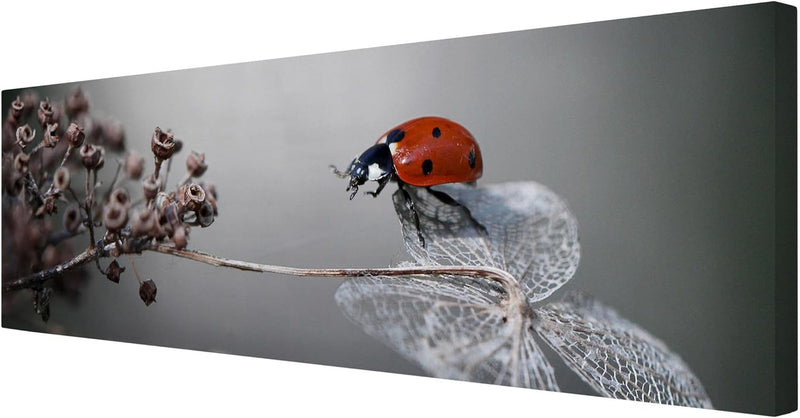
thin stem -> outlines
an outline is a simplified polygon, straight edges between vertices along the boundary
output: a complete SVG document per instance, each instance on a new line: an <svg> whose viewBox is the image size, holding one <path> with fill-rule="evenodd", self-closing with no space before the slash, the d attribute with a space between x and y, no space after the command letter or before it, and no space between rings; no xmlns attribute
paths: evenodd
<svg viewBox="0 0 800 418"><path fill-rule="evenodd" d="M90 191L90 181L91 169L87 168L85 188L86 188L86 200L84 206L84 210L86 211L88 220L87 224L86 224L89 229L90 235L90 244L89 248L91 249L95 247L94 223L93 216L93 204L92 200L93 188Z"/></svg>
<svg viewBox="0 0 800 418"><path fill-rule="evenodd" d="M137 280L140 285L142 284L142 281L135 263L133 256L130 254L128 254L128 257L132 267L133 267L133 271L135 276Z"/></svg>

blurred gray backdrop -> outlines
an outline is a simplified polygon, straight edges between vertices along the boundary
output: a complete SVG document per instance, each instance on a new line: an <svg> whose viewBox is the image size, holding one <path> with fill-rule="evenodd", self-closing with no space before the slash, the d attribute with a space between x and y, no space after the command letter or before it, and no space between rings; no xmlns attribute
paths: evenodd
<svg viewBox="0 0 800 418"><path fill-rule="evenodd" d="M770 411L774 389L774 83L773 8L756 6L633 19L84 82L38 89L41 96L61 99L79 84L87 95L94 115L118 118L125 126L128 148L147 156L147 171L153 170L148 141L155 126L172 129L186 144L169 178L178 181L188 149L204 152L210 167L204 177L218 184L220 215L210 229L193 228L189 247L231 258L292 266L327 267L387 266L405 259L399 225L391 203L392 184L379 199L360 196L349 202L345 182L328 172L329 163L343 167L393 125L421 115L441 115L464 124L479 141L485 158L483 184L527 179L543 183L567 200L579 221L583 255L577 275L563 289L580 289L592 294L661 339L692 367L717 408L751 412ZM140 301L130 267L116 286L87 265L91 278L77 305L57 297L53 302L50 324L72 335L420 375L420 370L349 323L333 301L339 279L300 279L222 269L158 254L136 256L139 273L158 284L158 302L148 308ZM41 322L26 303L23 310L3 315L3 327L42 330ZM552 355L561 386L567 391L592 393ZM3 92L3 115L18 91ZM130 183L133 196L141 195L139 183Z"/></svg>

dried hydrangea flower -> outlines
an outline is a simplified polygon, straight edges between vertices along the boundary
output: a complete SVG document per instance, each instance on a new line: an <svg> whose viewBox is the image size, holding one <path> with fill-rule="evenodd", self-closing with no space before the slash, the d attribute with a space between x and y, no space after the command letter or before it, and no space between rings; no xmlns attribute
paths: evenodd
<svg viewBox="0 0 800 418"><path fill-rule="evenodd" d="M43 145L48 148L52 148L56 146L56 145L61 138L57 135L56 135L58 127L58 123L53 124L48 124L44 131L43 140Z"/></svg>
<svg viewBox="0 0 800 418"><path fill-rule="evenodd" d="M37 113L38 120L41 126L44 127L57 121L55 117L55 109L50 103L48 98L44 98L46 99L40 103Z"/></svg>

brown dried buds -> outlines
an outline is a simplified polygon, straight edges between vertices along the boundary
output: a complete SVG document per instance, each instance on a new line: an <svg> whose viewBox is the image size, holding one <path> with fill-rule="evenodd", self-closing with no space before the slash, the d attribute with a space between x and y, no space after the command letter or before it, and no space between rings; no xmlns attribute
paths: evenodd
<svg viewBox="0 0 800 418"><path fill-rule="evenodd" d="M134 237L140 237L144 236L157 235L157 230L158 226L156 216L152 210L146 209L135 210L131 223L131 232Z"/></svg>
<svg viewBox="0 0 800 418"><path fill-rule="evenodd" d="M191 151L186 161L186 165L187 171L189 176L194 177L199 177L203 175L207 169L207 165L205 162L205 158L204 154Z"/></svg>
<svg viewBox="0 0 800 418"><path fill-rule="evenodd" d="M105 206L103 212L103 223L109 232L115 233L121 229L127 224L128 218L127 207L112 201Z"/></svg>
<svg viewBox="0 0 800 418"><path fill-rule="evenodd" d="M103 167L104 161L104 157L105 151L103 147L90 144L84 144L84 145L80 152L81 159L84 166L88 169L93 170L97 170Z"/></svg>
<svg viewBox="0 0 800 418"><path fill-rule="evenodd" d="M106 273L106 277L111 281L115 283L119 283L120 278L121 274L125 271L125 268L120 266L117 260L113 260L109 266Z"/></svg>
<svg viewBox="0 0 800 418"><path fill-rule="evenodd" d="M74 148L80 147L83 143L85 139L84 129L80 127L74 122L69 125L66 131L66 136L71 146Z"/></svg>
<svg viewBox="0 0 800 418"><path fill-rule="evenodd" d="M170 132L163 132L157 126L151 140L151 148L156 160L161 161L168 159L172 156L175 151L175 144L174 135Z"/></svg>
<svg viewBox="0 0 800 418"><path fill-rule="evenodd" d="M148 201L152 201L158 195L159 189L159 183L153 175L151 175L143 181L143 188L145 197Z"/></svg>
<svg viewBox="0 0 800 418"><path fill-rule="evenodd" d="M62 191L64 191L68 189L70 185L70 173L68 167L62 166L55 173L53 182L56 189Z"/></svg>
<svg viewBox="0 0 800 418"><path fill-rule="evenodd" d="M23 102L18 95L15 100L11 104L9 111L9 115L13 120L14 122L18 122L21 118L24 112L25 107Z"/></svg>
<svg viewBox="0 0 800 418"><path fill-rule="evenodd" d="M150 306L153 302L157 302L156 301L157 288L153 280L146 280L140 284L139 295L142 300L146 306Z"/></svg>
<svg viewBox="0 0 800 418"><path fill-rule="evenodd" d="M28 164L31 156L21 151L15 158L14 162L14 166L17 172L23 174L28 172Z"/></svg>
<svg viewBox="0 0 800 418"><path fill-rule="evenodd" d="M58 123L53 124L48 124L44 131L43 140L43 145L48 148L52 148L56 146L60 138L57 134Z"/></svg>
<svg viewBox="0 0 800 418"><path fill-rule="evenodd" d="M145 161L144 158L134 151L129 151L126 155L124 164L124 168L129 178L137 180L141 177L144 169L144 165Z"/></svg>
<svg viewBox="0 0 800 418"><path fill-rule="evenodd" d="M131 202L131 200L127 191L123 188L117 188L110 194L110 204L118 204L123 206L129 209Z"/></svg>
<svg viewBox="0 0 800 418"><path fill-rule="evenodd" d="M54 107L50 103L48 98L44 98L46 99L40 103L37 113L38 120L41 126L45 127L49 124L57 122Z"/></svg>
<svg viewBox="0 0 800 418"><path fill-rule="evenodd" d="M70 93L67 97L65 101L65 111L67 115L71 117L88 111L89 103L83 92L81 88L77 88Z"/></svg>
<svg viewBox="0 0 800 418"><path fill-rule="evenodd" d="M29 125L25 124L26 125L21 126L16 129L16 135L17 143L19 147L24 149L29 143L33 141L36 131L31 129Z"/></svg>
<svg viewBox="0 0 800 418"><path fill-rule="evenodd" d="M199 210L205 201L206 194L202 187L197 184L192 184L188 185L182 186L178 189L178 201L180 205L184 210L195 211Z"/></svg>
<svg viewBox="0 0 800 418"><path fill-rule="evenodd" d="M79 209L75 206L70 206L65 212L63 220L64 224L66 230L72 233L76 232L80 226L82 222L80 213Z"/></svg>

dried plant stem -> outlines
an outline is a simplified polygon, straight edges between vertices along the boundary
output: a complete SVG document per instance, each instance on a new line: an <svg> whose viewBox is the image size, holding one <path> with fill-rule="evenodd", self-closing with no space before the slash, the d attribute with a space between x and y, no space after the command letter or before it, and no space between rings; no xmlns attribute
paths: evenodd
<svg viewBox="0 0 800 418"><path fill-rule="evenodd" d="M94 226L93 211L93 204L92 200L93 190L93 186L90 191L90 181L91 169L87 168L85 189L86 187L86 200L84 206L88 219L87 226L89 230L90 236L90 244L89 249L94 248L95 244Z"/></svg>
<svg viewBox="0 0 800 418"><path fill-rule="evenodd" d="M170 245L160 244L152 244L147 241L142 241L137 251L128 251L128 254L144 251L152 251L188 259L219 267L233 268L246 271L308 277L345 277L392 276L447 274L485 278L498 282L507 290L512 303L519 302L522 293L516 280L506 271L487 266L421 266L374 268L300 268L262 264L230 259L193 250L179 250ZM116 244L112 243L102 247L90 248L69 261L54 267L3 285L4 292L39 286L45 281L61 274L70 269L102 257L107 257ZM134 271L139 281L138 273L134 264Z"/></svg>

